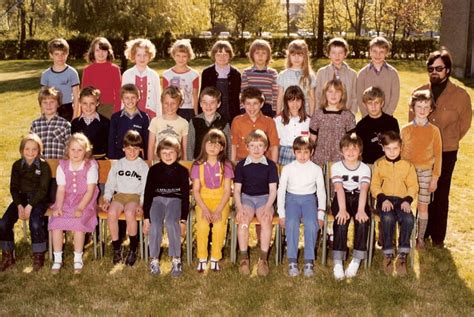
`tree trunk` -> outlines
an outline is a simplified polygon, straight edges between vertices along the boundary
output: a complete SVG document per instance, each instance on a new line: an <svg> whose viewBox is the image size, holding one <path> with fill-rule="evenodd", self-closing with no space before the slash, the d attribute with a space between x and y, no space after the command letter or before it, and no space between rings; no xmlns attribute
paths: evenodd
<svg viewBox="0 0 474 317"><path fill-rule="evenodd" d="M125 54L122 54L121 57L121 68L122 74L126 69L127 71L128 62L126 57ZM124 30L122 38L123 40L123 44L124 44L128 41L130 36L129 31L127 28L126 30Z"/></svg>
<svg viewBox="0 0 474 317"><path fill-rule="evenodd" d="M290 1L288 0L286 0L287 22L287 37L289 37L290 31Z"/></svg>
<svg viewBox="0 0 474 317"><path fill-rule="evenodd" d="M19 46L18 59L24 59L25 55L25 49L26 29L26 14L25 7L24 3L20 3L18 7L20 16L20 27L19 42Z"/></svg>
<svg viewBox="0 0 474 317"><path fill-rule="evenodd" d="M317 55L316 53L317 58L321 58L324 57L324 13L325 5L324 0L319 0L318 15L318 24L317 45Z"/></svg>

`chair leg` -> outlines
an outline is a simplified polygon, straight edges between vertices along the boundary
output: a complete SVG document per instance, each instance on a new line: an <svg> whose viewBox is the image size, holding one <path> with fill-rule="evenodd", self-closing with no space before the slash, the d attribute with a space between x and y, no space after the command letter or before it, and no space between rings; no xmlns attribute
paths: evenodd
<svg viewBox="0 0 474 317"><path fill-rule="evenodd" d="M411 234L410 240L410 245L411 245L409 257L410 257L410 263L412 270L414 267L414 261L416 245L417 227L417 217L415 217L415 222L414 227Z"/></svg>
<svg viewBox="0 0 474 317"><path fill-rule="evenodd" d="M139 237L140 255L140 257L143 261L144 257L144 250L143 233L143 220L139 220L138 223L139 228L138 233Z"/></svg>
<svg viewBox="0 0 474 317"><path fill-rule="evenodd" d="M144 238L144 249L145 257L145 261L148 262L149 254L148 244L148 240L149 236L147 235L145 235Z"/></svg>
<svg viewBox="0 0 474 317"><path fill-rule="evenodd" d="M276 265L279 265L281 261L281 231L280 226L278 223L275 227L275 252L276 256L275 257L275 261Z"/></svg>
<svg viewBox="0 0 474 317"><path fill-rule="evenodd" d="M371 221L369 229L368 249L368 255L366 263L367 264L367 268L368 270L371 266L373 257L374 245L375 229L376 223L374 218L371 218L370 222Z"/></svg>
<svg viewBox="0 0 474 317"><path fill-rule="evenodd" d="M48 251L49 259L52 261L50 262L54 262L53 255L53 247L52 236L52 232L50 229L48 232L49 237L48 240Z"/></svg>
<svg viewBox="0 0 474 317"><path fill-rule="evenodd" d="M231 219L231 225L230 223L231 231L231 261L234 265L236 262L236 258L237 240L237 225L233 219Z"/></svg>
<svg viewBox="0 0 474 317"><path fill-rule="evenodd" d="M97 245L98 247L97 238L97 234L96 230L94 230L92 236L93 236L93 240L94 256L94 260L97 260L98 258Z"/></svg>
<svg viewBox="0 0 474 317"><path fill-rule="evenodd" d="M324 219L323 231L322 238L322 249L321 262L323 266L325 266L327 261L327 234L328 218L327 214L325 214Z"/></svg>
<svg viewBox="0 0 474 317"><path fill-rule="evenodd" d="M192 242L192 216L192 211L190 211L188 215L186 233L186 243L187 261L188 265L192 265L192 253L193 249Z"/></svg>
<svg viewBox="0 0 474 317"><path fill-rule="evenodd" d="M104 221L101 219L99 219L99 252L100 258L103 258L104 256L104 229L103 231Z"/></svg>

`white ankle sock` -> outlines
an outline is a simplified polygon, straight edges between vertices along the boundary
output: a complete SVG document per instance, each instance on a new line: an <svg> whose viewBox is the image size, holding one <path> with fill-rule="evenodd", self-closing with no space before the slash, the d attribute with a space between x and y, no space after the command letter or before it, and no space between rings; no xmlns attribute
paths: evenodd
<svg viewBox="0 0 474 317"><path fill-rule="evenodd" d="M75 252L74 250L74 262L81 262L82 264L82 260L83 252Z"/></svg>
<svg viewBox="0 0 474 317"><path fill-rule="evenodd" d="M63 252L61 251L59 252L53 252L54 258L54 262L57 263L62 263L62 256Z"/></svg>

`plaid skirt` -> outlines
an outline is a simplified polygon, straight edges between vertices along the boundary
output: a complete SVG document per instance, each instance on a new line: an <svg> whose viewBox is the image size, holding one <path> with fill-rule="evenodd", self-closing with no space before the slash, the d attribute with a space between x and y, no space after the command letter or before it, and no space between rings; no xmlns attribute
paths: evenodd
<svg viewBox="0 0 474 317"><path fill-rule="evenodd" d="M278 163L284 166L290 163L296 159L295 155L294 154L292 146L280 146L279 151L279 156Z"/></svg>

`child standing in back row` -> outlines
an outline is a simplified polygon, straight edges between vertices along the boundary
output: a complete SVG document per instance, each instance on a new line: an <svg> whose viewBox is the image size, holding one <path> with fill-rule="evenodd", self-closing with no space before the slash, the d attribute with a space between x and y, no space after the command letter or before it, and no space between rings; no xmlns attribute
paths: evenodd
<svg viewBox="0 0 474 317"><path fill-rule="evenodd" d="M277 109L278 88L277 81L278 74L275 69L268 67L271 61L271 46L266 40L256 39L250 46L248 56L253 65L245 69L242 73L241 92L248 87L254 87L259 89L264 94L265 100L264 106L261 108L263 114L271 117L275 116Z"/></svg>
<svg viewBox="0 0 474 317"><path fill-rule="evenodd" d="M355 117L346 107L346 95L344 86L340 80L331 80L324 85L323 92L323 98L319 109L316 110L311 118L310 127L311 138L316 142L316 149L312 160L321 167L328 162L332 162L341 160L342 156L339 150L338 145L343 136L355 128Z"/></svg>
<svg viewBox="0 0 474 317"><path fill-rule="evenodd" d="M229 205L229 200L231 192L231 181L234 175L232 164L227 160L226 151L227 144L225 136L223 132L217 129L211 129L204 137L200 153L193 165L191 173L191 177L193 181L193 193L196 203L196 218L197 254L199 261L197 269L200 273L204 272L207 268L208 248L208 241L210 226L212 223L212 241L210 267L211 271L220 271L219 261L221 260L223 243L226 237L227 221L230 210Z"/></svg>
<svg viewBox="0 0 474 317"><path fill-rule="evenodd" d="M78 105L79 89L79 77L77 71L72 67L66 64L69 52L69 45L65 39L61 38L52 39L48 44L48 53L53 62L53 65L42 73L40 82L42 87L53 87L61 92L62 97L58 110L58 115L70 122L80 114L80 110Z"/></svg>
<svg viewBox="0 0 474 317"><path fill-rule="evenodd" d="M178 115L188 121L198 114L199 75L196 71L188 66L188 62L193 59L195 56L189 39L182 39L176 41L170 48L169 53L175 62L175 66L167 70L163 74L163 89L172 86L180 88L183 93L183 102L181 106L178 110Z"/></svg>
<svg viewBox="0 0 474 317"><path fill-rule="evenodd" d="M156 47L150 40L139 38L137 39L131 40L126 43L126 49L124 53L128 60L129 60L136 65L134 66L123 73L122 82L122 86L126 84L134 84L138 89L140 93L140 97L138 105L139 110L147 113L150 118L160 117L162 113L160 98L161 91L160 86L160 80L158 75L155 71L148 67L149 62L156 56Z"/></svg>
<svg viewBox="0 0 474 317"><path fill-rule="evenodd" d="M278 89L277 114L281 112L283 108L283 97L286 90L289 86L296 85L300 86L305 96L305 111L311 116L315 109L315 99L314 92L316 85L316 77L312 69L310 62L308 46L304 40L294 40L289 44L287 52L286 63L285 62L286 69L279 74L277 79Z"/></svg>
<svg viewBox="0 0 474 317"><path fill-rule="evenodd" d="M437 189L437 183L441 173L442 153L442 144L441 135L439 129L428 121L428 117L435 107L435 104L430 90L420 90L414 92L411 97L410 106L410 110L415 113L415 119L401 129L401 137L403 142L401 158L408 160L414 165L417 173L419 186L418 201L418 233L416 245L418 249L424 249L424 236L426 231L428 220L428 206L430 202L431 194Z"/></svg>

